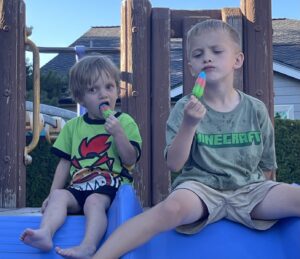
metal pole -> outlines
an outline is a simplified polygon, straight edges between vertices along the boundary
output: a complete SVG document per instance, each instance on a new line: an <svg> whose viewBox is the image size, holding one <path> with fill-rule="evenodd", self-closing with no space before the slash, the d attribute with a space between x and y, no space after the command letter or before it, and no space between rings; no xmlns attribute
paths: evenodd
<svg viewBox="0 0 300 259"><path fill-rule="evenodd" d="M42 53L74 53L75 55L75 47L38 47L39 52ZM120 53L120 48L114 48L96 47L86 47L85 52L88 53L97 52L105 54L111 54ZM26 51L31 51L30 49L26 47Z"/></svg>

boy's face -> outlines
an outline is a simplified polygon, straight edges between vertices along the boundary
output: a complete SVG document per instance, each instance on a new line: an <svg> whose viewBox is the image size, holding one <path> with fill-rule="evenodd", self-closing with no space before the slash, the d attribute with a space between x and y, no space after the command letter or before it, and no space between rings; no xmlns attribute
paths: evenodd
<svg viewBox="0 0 300 259"><path fill-rule="evenodd" d="M103 119L102 114L99 109L99 105L103 103L108 103L110 109L114 111L118 95L118 89L115 80L106 73L102 72L95 84L88 86L82 99L83 100L79 103L83 106L88 110L88 114L89 118L94 119Z"/></svg>
<svg viewBox="0 0 300 259"><path fill-rule="evenodd" d="M193 37L190 42L190 49L189 53L190 60L189 64L191 72L195 77L202 71L206 71L206 77L207 83L211 82L214 83L218 82L223 81L228 77L233 78L233 72L237 69L242 66L243 60L243 54L239 50L237 45L224 30L212 30Z"/></svg>

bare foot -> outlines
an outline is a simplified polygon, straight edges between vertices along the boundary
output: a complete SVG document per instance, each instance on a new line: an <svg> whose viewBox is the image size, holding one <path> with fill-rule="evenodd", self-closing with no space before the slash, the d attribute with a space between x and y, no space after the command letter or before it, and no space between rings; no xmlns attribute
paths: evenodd
<svg viewBox="0 0 300 259"><path fill-rule="evenodd" d="M96 250L96 248L91 246L83 246L79 245L81 246L72 247L67 249L63 249L59 247L56 247L55 249L58 254L65 258L72 259L91 259L94 254Z"/></svg>
<svg viewBox="0 0 300 259"><path fill-rule="evenodd" d="M46 230L42 229L38 229L34 230L35 229L26 228L22 234L21 233L20 240L22 241L27 245L37 248L44 251L48 251L52 249L53 245L52 239L50 233Z"/></svg>

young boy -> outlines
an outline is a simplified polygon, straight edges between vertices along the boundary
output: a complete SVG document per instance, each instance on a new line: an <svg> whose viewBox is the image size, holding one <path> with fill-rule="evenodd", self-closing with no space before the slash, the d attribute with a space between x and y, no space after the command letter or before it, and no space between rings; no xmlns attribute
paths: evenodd
<svg viewBox="0 0 300 259"><path fill-rule="evenodd" d="M240 40L237 32L226 23L216 20L208 20L194 26L188 33L187 48L190 71L195 77L203 70L206 74L206 86L204 94L200 100L191 95L183 97L174 107L167 122L167 144L165 152L168 168L172 171L182 171L173 184L173 191L165 200L152 208L128 221L114 232L93 258L102 259L115 259L130 250L144 243L158 233L177 227L178 231L187 234L192 234L199 231L207 225L224 218L240 223L250 228L262 230L270 228L278 219L291 216L300 216L300 188L283 183L266 180L265 176L276 169L273 128L266 108L262 102L237 90L234 84L234 72L242 66L244 57L241 51Z"/></svg>
<svg viewBox="0 0 300 259"><path fill-rule="evenodd" d="M73 258L83 258L91 256L95 253L98 245L106 230L107 224L106 212L113 200L118 189L122 183L132 182L131 170L140 157L141 145L141 138L136 122L127 114L114 111L119 92L119 84L120 74L118 69L109 58L102 56L89 56L82 59L71 68L69 85L75 101L79 103L87 109L87 113L80 117L75 118L67 122L53 146L53 152L61 158L57 167L49 195L43 203L42 207L43 217L39 229L26 229L21 236L21 240L26 244L48 252L53 246L52 238L57 230L63 223L68 213L83 213L86 217L86 229L84 238L79 246L66 249L56 248L56 252L64 257ZM113 112L105 120L99 107L104 104ZM63 189L70 173L72 180L70 186Z"/></svg>

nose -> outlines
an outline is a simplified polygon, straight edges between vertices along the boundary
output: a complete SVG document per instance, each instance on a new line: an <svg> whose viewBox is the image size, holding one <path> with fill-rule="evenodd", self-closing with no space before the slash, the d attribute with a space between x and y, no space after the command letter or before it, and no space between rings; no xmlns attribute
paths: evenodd
<svg viewBox="0 0 300 259"><path fill-rule="evenodd" d="M99 99L102 99L107 97L106 92L103 88L100 88L98 92L98 95Z"/></svg>
<svg viewBox="0 0 300 259"><path fill-rule="evenodd" d="M212 62L212 60L211 55L207 52L206 51L203 55L203 61L204 63L208 63Z"/></svg>

